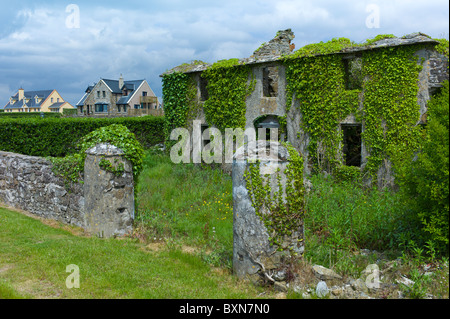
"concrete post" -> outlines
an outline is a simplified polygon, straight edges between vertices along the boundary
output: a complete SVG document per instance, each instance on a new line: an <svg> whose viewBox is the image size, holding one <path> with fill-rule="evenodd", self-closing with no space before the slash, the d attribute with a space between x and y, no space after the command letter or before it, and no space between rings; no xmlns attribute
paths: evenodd
<svg viewBox="0 0 450 319"><path fill-rule="evenodd" d="M104 237L121 236L132 231L132 224L134 217L134 190L132 166L131 162L123 157L124 152L115 146L102 143L91 148L86 151L85 169L84 173L85 219L85 230L100 237ZM100 161L103 159L109 161L113 167L117 168L123 165L123 172L119 176L100 167Z"/></svg>

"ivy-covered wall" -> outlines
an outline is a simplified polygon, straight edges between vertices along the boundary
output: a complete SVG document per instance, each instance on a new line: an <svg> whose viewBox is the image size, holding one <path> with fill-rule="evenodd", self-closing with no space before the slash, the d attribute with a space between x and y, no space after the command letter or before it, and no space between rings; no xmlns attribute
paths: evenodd
<svg viewBox="0 0 450 319"><path fill-rule="evenodd" d="M338 174L364 175L367 182L377 182L379 186L392 185L395 166L412 159L421 140L422 124L426 123L427 102L442 80L448 79L448 41L432 39L420 32L399 38L389 35L381 35L360 44L341 38L306 46L289 54L260 57L256 55L242 60L232 59L210 64L198 61L162 75L164 86L163 90L167 127L187 127L192 119L200 119L203 123L220 129L253 126L255 121L263 115L276 115L287 128L288 141L306 157L305 172L322 171ZM361 158L357 167L346 166L343 124L358 126L361 131ZM275 95L266 96L265 67L270 67L278 82ZM204 91L206 87L207 99L201 101Z"/></svg>

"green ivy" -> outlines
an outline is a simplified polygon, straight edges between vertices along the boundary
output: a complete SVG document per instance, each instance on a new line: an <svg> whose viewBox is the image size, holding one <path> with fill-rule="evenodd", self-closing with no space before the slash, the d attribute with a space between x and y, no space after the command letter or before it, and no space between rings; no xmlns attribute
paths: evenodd
<svg viewBox="0 0 450 319"><path fill-rule="evenodd" d="M143 162L144 150L133 133L128 130L124 125L114 124L109 126L98 129L90 133L81 139L79 144L81 156L84 162L86 155L85 151L99 143L108 143L121 149L124 153L124 157L132 163L133 173L135 181L143 167Z"/></svg>
<svg viewBox="0 0 450 319"><path fill-rule="evenodd" d="M417 101L418 86L417 81L421 65L417 63L418 59L414 55L416 48L408 46L369 51L363 52L363 71L367 78L364 84L364 115L365 129L362 136L370 154L367 160L366 170L374 177L383 160L387 159L391 160L394 166L402 165L405 160L411 160L414 151L418 150L420 135L420 129L416 124L420 114L420 107Z"/></svg>
<svg viewBox="0 0 450 319"><path fill-rule="evenodd" d="M435 48L437 51L438 52L446 56L448 60L449 56L449 40L445 39L433 39L435 40L439 42L439 43Z"/></svg>
<svg viewBox="0 0 450 319"><path fill-rule="evenodd" d="M238 59L231 59L216 62L209 68L202 73L202 77L208 81L207 89L209 98L204 102L204 109L207 123L214 125L222 131L226 128L244 128L246 121L245 115L246 113L246 99L253 91L255 87L255 80L248 81L251 70L249 66L245 65L240 65Z"/></svg>
<svg viewBox="0 0 450 319"><path fill-rule="evenodd" d="M114 175L118 177L120 177L124 172L125 170L124 165L121 161L118 165L117 163L117 159L114 160L114 161L116 165L115 167L108 159L104 158L102 158L99 163L99 166L106 171L110 172Z"/></svg>
<svg viewBox="0 0 450 319"><path fill-rule="evenodd" d="M88 134L80 140L78 146L79 152L62 158L47 157L53 164L53 172L58 175L63 177L66 182L76 183L81 181L84 170L84 164L86 156L86 150L100 143L109 143L123 150L124 152L124 157L132 162L134 180L137 181L138 176L143 167L143 160L144 150L133 133L128 130L124 125L114 124L109 126L100 128ZM123 164L115 167L107 159L102 159L99 164L100 167L117 175L123 174L124 170Z"/></svg>
<svg viewBox="0 0 450 319"><path fill-rule="evenodd" d="M363 81L361 90L346 90L345 85L345 66L341 55L332 53L355 47L370 45L379 40L395 37L390 34L376 36L362 44L357 44L345 38L336 38L324 43L310 44L283 59L286 68L287 86L287 111L293 104L293 99L297 99L302 117L301 129L309 134L311 139L309 147L310 159L316 168L332 171L343 165L341 156L342 138L338 124L349 115L354 114L357 121L364 123L363 140L370 154L365 170L374 178L384 159L391 160L394 166L401 165L404 160L410 160L413 153L418 147L420 131L416 124L419 117L419 106L417 102L418 85L417 80L421 66L414 54L417 47L401 46L371 50L365 50L360 54L362 62L361 74L357 74ZM448 56L448 41L442 41L435 49ZM364 105L363 112L359 107L360 103Z"/></svg>
<svg viewBox="0 0 450 319"><path fill-rule="evenodd" d="M353 47L361 46L356 43L346 38L334 38L331 40L326 42L322 42L322 41L318 43L308 44L299 49L293 53L285 56L285 60L294 60L300 58L307 57L311 57L319 55L331 54L346 49Z"/></svg>
<svg viewBox="0 0 450 319"><path fill-rule="evenodd" d="M381 34L376 36L372 39L368 39L362 44L365 45L370 45L378 41L390 38L395 38L395 35L391 34Z"/></svg>
<svg viewBox="0 0 450 319"><path fill-rule="evenodd" d="M165 115L164 130L164 135L167 143L169 140L170 134L173 129L186 126L188 110L188 101L187 96L189 75L185 73L175 72L175 73L164 75L162 79L162 86L164 101L164 111Z"/></svg>
<svg viewBox="0 0 450 319"><path fill-rule="evenodd" d="M287 86L287 109L289 110L294 98L299 101L299 105L302 116L301 129L309 134L311 138L309 149L310 157L316 168L331 170L332 167L340 163L340 146L342 138L339 128L339 122L352 113L359 116L358 111L361 90L345 90L345 79L344 64L340 55L323 55L311 57L314 53L329 53L341 50L344 45L354 45L349 40L342 39L334 39L328 43L324 43L311 46L295 54L298 58L294 59L290 57L285 59ZM318 155L324 153L324 158Z"/></svg>
<svg viewBox="0 0 450 319"><path fill-rule="evenodd" d="M84 163L80 154L74 154L72 155L68 155L64 157L46 157L53 165L52 170L55 174L62 177L65 183L66 188L71 183L82 183L83 179Z"/></svg>
<svg viewBox="0 0 450 319"><path fill-rule="evenodd" d="M256 214L261 220L265 226L269 234L269 241L272 246L277 246L277 250L282 251L286 237L290 237L295 232L303 225L303 219L305 212L305 201L304 197L305 193L303 182L303 158L293 146L287 143L282 144L288 149L289 155L288 163L285 172L286 177L285 194L283 194L283 190L279 168L277 171L277 180L276 191L272 190L269 181L269 175L261 176L260 171L260 162L258 161L249 165L244 175L246 182L246 186ZM303 239L301 236L296 239L301 242Z"/></svg>

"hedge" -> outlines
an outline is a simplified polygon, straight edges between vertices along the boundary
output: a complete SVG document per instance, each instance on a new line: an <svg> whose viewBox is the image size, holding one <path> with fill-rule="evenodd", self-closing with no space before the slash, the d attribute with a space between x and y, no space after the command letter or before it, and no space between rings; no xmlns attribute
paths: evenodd
<svg viewBox="0 0 450 319"><path fill-rule="evenodd" d="M44 118L49 117L55 118L53 117L59 118L61 117L61 113L57 112L1 112L1 109L0 112L0 118L40 118L42 113L44 116Z"/></svg>
<svg viewBox="0 0 450 319"><path fill-rule="evenodd" d="M12 119L0 118L0 150L34 156L42 156L63 157L69 154L73 154L77 151L76 146L79 140L84 136L98 128L115 124L121 124L125 126L133 133L144 148L160 143L164 142L164 134L163 129L164 117L144 116L146 117L108 118L31 118Z"/></svg>

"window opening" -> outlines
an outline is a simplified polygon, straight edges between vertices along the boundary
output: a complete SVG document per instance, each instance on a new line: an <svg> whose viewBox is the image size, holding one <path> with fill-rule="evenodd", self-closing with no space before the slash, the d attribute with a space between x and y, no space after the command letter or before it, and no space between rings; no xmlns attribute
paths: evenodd
<svg viewBox="0 0 450 319"><path fill-rule="evenodd" d="M274 66L270 67L267 67L263 68L263 96L266 97L276 97L278 94L278 68Z"/></svg>
<svg viewBox="0 0 450 319"><path fill-rule="evenodd" d="M277 115L267 115L267 116L263 116L259 118L255 121L254 125L257 130L257 139L260 139L260 132L264 132L265 136L265 140L267 141L271 140L271 131L273 132L272 135L280 142L286 142L286 128L281 126Z"/></svg>
<svg viewBox="0 0 450 319"><path fill-rule="evenodd" d="M362 69L362 59L359 57L353 57L351 58L345 58L343 59L345 75L345 88L348 90L362 89L363 76Z"/></svg>
<svg viewBox="0 0 450 319"><path fill-rule="evenodd" d="M209 97L207 87L208 81L200 76L199 84L200 94L200 101L206 101Z"/></svg>
<svg viewBox="0 0 450 319"><path fill-rule="evenodd" d="M343 137L344 141L343 152L345 161L345 165L350 166L354 166L361 167L361 157L362 141L361 136L362 128L360 124L355 124L351 125L340 125L343 132Z"/></svg>

